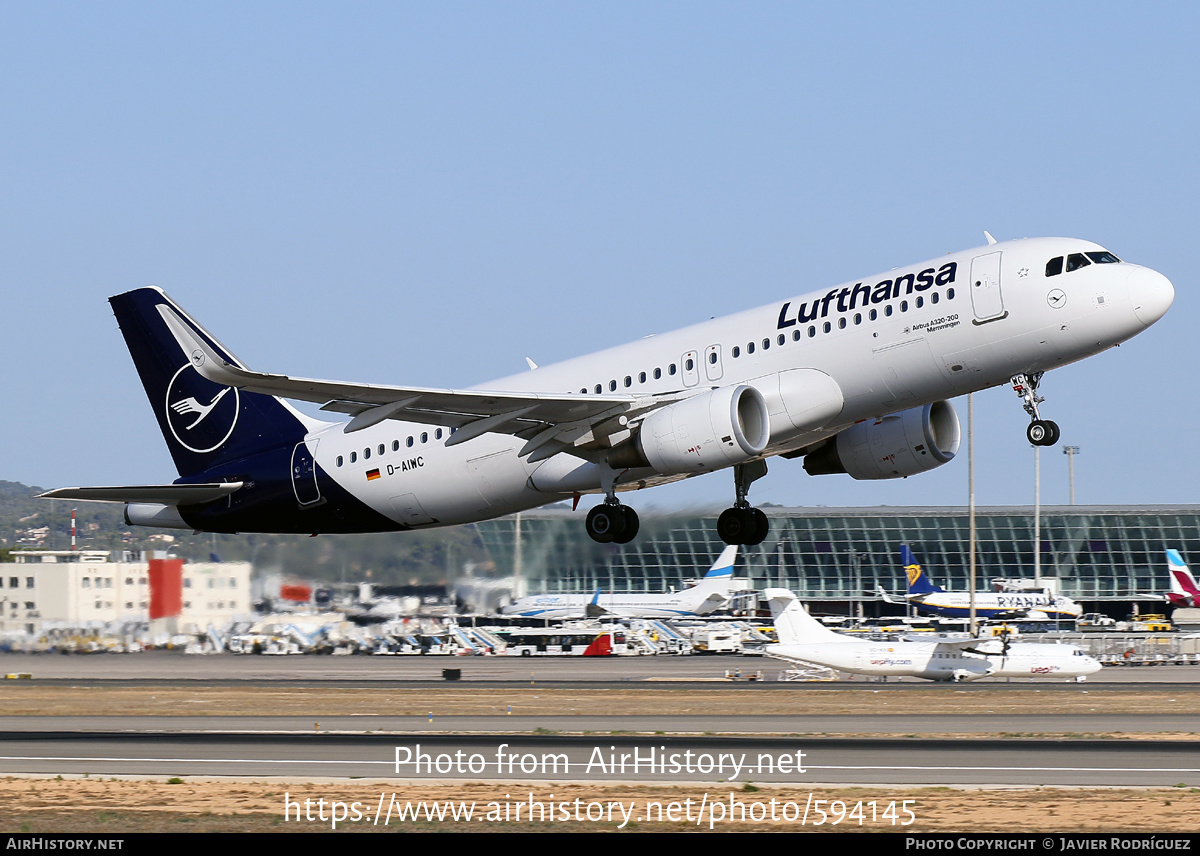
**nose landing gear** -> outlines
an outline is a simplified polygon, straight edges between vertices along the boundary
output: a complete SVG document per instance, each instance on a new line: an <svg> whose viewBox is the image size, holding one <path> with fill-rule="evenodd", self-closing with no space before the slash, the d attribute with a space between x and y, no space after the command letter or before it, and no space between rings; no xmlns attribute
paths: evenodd
<svg viewBox="0 0 1200 856"><path fill-rule="evenodd" d="M1045 399L1036 394L1044 372L1036 372L1028 374L1019 374L1012 377L1011 381L1013 389L1022 400L1024 410L1030 415L1031 421L1026 431L1028 441L1034 446L1051 446L1057 443L1061 434L1059 427L1055 422L1041 419L1038 407Z"/></svg>

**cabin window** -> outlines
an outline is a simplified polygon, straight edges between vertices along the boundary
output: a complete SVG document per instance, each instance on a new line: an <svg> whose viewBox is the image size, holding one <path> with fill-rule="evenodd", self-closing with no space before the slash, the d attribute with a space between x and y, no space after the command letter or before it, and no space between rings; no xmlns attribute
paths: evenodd
<svg viewBox="0 0 1200 856"><path fill-rule="evenodd" d="M799 329L794 330L792 335L794 341L800 341L801 337L801 333Z"/></svg>
<svg viewBox="0 0 1200 856"><path fill-rule="evenodd" d="M594 389L595 394L601 394L603 389L601 384L596 384L595 388Z"/></svg>
<svg viewBox="0 0 1200 856"><path fill-rule="evenodd" d="M644 371L639 373L639 382L644 384L647 380L647 375Z"/></svg>
<svg viewBox="0 0 1200 856"><path fill-rule="evenodd" d="M857 325L861 324L862 320L862 316L861 313L856 313L854 317L854 324Z"/></svg>
<svg viewBox="0 0 1200 856"><path fill-rule="evenodd" d="M409 435L406 439L406 446L410 448L414 445L414 437Z"/></svg>
<svg viewBox="0 0 1200 856"><path fill-rule="evenodd" d="M434 435L438 440L442 439L443 433L443 428L437 428Z"/></svg>
<svg viewBox="0 0 1200 856"><path fill-rule="evenodd" d="M955 295L955 289L951 287L947 289L946 296L947 300L953 299Z"/></svg>
<svg viewBox="0 0 1200 856"><path fill-rule="evenodd" d="M921 308L923 305L923 297L919 295L916 299L916 308Z"/></svg>
<svg viewBox="0 0 1200 856"><path fill-rule="evenodd" d="M694 360L688 357L685 364L685 370L690 372L694 370L695 367Z"/></svg>
<svg viewBox="0 0 1200 856"><path fill-rule="evenodd" d="M393 452L399 451L400 447L400 444L399 440L393 440L391 446Z"/></svg>
<svg viewBox="0 0 1200 856"><path fill-rule="evenodd" d="M740 356L740 347L735 345L732 349L732 357L736 359Z"/></svg>
<svg viewBox="0 0 1200 856"><path fill-rule="evenodd" d="M717 355L715 351L709 354L709 363L715 365L717 361Z"/></svg>
<svg viewBox="0 0 1200 856"><path fill-rule="evenodd" d="M939 295L937 292L933 292L930 297L931 303L936 305L939 301Z"/></svg>
<svg viewBox="0 0 1200 856"><path fill-rule="evenodd" d="M353 465L357 460L357 452L351 452L350 455L350 461Z"/></svg>
<svg viewBox="0 0 1200 856"><path fill-rule="evenodd" d="M875 321L878 316L877 310L871 309L868 316L871 321Z"/></svg>
<svg viewBox="0 0 1200 856"><path fill-rule="evenodd" d="M344 462L343 458L344 457L340 455L336 457L336 467L342 467Z"/></svg>
<svg viewBox="0 0 1200 856"><path fill-rule="evenodd" d="M384 444L379 444L377 448L377 454L381 455L385 454L386 449Z"/></svg>
<svg viewBox="0 0 1200 856"><path fill-rule="evenodd" d="M675 364L670 364L668 368L668 374L673 376L677 373L677 368Z"/></svg>
<svg viewBox="0 0 1200 856"><path fill-rule="evenodd" d="M900 312L908 312L908 304L907 300L903 300L900 304Z"/></svg>
<svg viewBox="0 0 1200 856"><path fill-rule="evenodd" d="M823 325L823 333L829 333L832 328L830 322L826 321Z"/></svg>
<svg viewBox="0 0 1200 856"><path fill-rule="evenodd" d="M369 447L363 450L363 459L365 460L369 459L371 455L371 451Z"/></svg>
<svg viewBox="0 0 1200 856"><path fill-rule="evenodd" d="M844 329L847 325L846 318L842 317L838 319L838 325L839 329Z"/></svg>
<svg viewBox="0 0 1200 856"><path fill-rule="evenodd" d="M746 345L747 354L753 354L755 350L755 343L751 342Z"/></svg>
<svg viewBox="0 0 1200 856"><path fill-rule="evenodd" d="M615 379L609 381L609 392L615 392L617 387L617 383Z"/></svg>
<svg viewBox="0 0 1200 856"><path fill-rule="evenodd" d="M428 442L428 433L426 432L422 432L421 437L421 443L423 444Z"/></svg>
<svg viewBox="0 0 1200 856"><path fill-rule="evenodd" d="M632 377L627 375L624 379L624 385L627 389L632 386Z"/></svg>
<svg viewBox="0 0 1200 856"><path fill-rule="evenodd" d="M811 325L808 328L808 335L810 338L815 337L816 333L816 327Z"/></svg>
<svg viewBox="0 0 1200 856"><path fill-rule="evenodd" d="M661 378L662 374L661 369L656 367L654 370L653 375L656 380Z"/></svg>
<svg viewBox="0 0 1200 856"><path fill-rule="evenodd" d="M777 344L781 346L785 344L786 338L782 333L777 336Z"/></svg>
<svg viewBox="0 0 1200 856"><path fill-rule="evenodd" d="M885 316L890 317L893 313L893 306L889 304L885 308Z"/></svg>

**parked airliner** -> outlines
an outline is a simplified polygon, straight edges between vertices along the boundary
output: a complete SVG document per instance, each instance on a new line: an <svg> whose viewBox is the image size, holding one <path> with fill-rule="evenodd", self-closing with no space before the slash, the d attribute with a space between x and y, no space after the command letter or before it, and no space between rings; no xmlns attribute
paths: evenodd
<svg viewBox="0 0 1200 856"><path fill-rule="evenodd" d="M980 618L1002 619L1019 618L1076 620L1082 613L1082 607L1070 598L1054 595L1045 590L1015 592L975 592L974 597L976 616ZM903 603L913 606L921 613L960 618L970 617L971 593L962 591L947 591L933 584L907 545L900 545L901 560L909 583L905 600L892 597L880 588L880 594L886 602L896 604Z"/></svg>
<svg viewBox="0 0 1200 856"><path fill-rule="evenodd" d="M1200 607L1200 587L1179 552L1169 548L1166 552L1170 579L1170 589L1166 596L1167 600L1176 607Z"/></svg>
<svg viewBox="0 0 1200 856"><path fill-rule="evenodd" d="M914 642L857 640L834 632L810 616L791 591L783 589L767 589L763 593L770 605L779 642L765 648L766 655L787 661L862 675L915 677L939 681L968 681L986 677L1047 677L1083 679L1101 669L1100 663L1074 646L1058 644L1013 643L1006 640L973 638Z"/></svg>
<svg viewBox="0 0 1200 856"><path fill-rule="evenodd" d="M672 618L708 614L728 602L734 563L738 549L735 544L726 547L707 573L700 581L678 592L658 594L548 594L525 597L502 609L502 614L551 619L611 616L623 618Z"/></svg>
<svg viewBox="0 0 1200 856"><path fill-rule="evenodd" d="M216 532L336 533L416 529L478 521L590 493L606 497L586 515L586 530L595 541L626 543L638 533L638 516L616 494L732 467L734 503L718 520L718 534L728 544L758 544L768 535L769 519L747 501L751 483L765 474L768 457L802 458L808 474L844 473L856 479L902 478L946 464L959 449L960 426L948 398L1011 382L1030 418L1026 437L1037 445L1056 443L1060 429L1040 414L1042 373L1104 351L1141 332L1167 312L1175 295L1169 279L1084 240L1051 238L997 243L987 234L989 244L699 324L463 390L313 380L252 371L159 288L141 288L109 300L179 472L173 485L57 489L43 496L123 502L128 523ZM302 415L282 399L318 402L324 411L349 415L349 421L325 422Z"/></svg>

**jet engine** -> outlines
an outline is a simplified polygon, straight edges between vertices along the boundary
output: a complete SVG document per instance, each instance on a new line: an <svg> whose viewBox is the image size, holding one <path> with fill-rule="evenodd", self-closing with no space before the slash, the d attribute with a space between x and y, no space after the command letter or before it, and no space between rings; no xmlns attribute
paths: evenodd
<svg viewBox="0 0 1200 856"><path fill-rule="evenodd" d="M959 421L951 403L940 401L880 418L860 422L838 433L805 457L804 468L811 475L845 473L858 480L900 478L931 470L951 460L959 449L961 434Z"/></svg>
<svg viewBox="0 0 1200 856"><path fill-rule="evenodd" d="M608 459L609 465L617 469L650 467L662 474L690 474L715 470L748 461L765 451L770 438L770 420L765 400L761 392L748 384L718 388L663 407L649 414L642 422L636 435L613 450Z"/></svg>

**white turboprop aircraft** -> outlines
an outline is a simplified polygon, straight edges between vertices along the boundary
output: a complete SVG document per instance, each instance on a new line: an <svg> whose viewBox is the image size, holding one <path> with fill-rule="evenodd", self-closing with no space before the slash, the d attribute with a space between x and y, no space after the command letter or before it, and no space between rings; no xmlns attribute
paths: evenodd
<svg viewBox="0 0 1200 856"><path fill-rule="evenodd" d="M659 594L612 594L608 595L554 594L536 595L523 598L502 609L502 614L551 619L610 616L625 618L673 618L708 614L728 602L733 569L738 547L730 544L725 549L700 581L678 592Z"/></svg>
<svg viewBox="0 0 1200 856"><path fill-rule="evenodd" d="M1026 435L1034 444L1053 445L1060 433L1055 423L1040 418L1038 388L1044 371L1102 352L1143 331L1166 313L1175 295L1169 279L1084 240L1047 238L994 243L988 245L835 286L464 390L388 386L306 379L251 371L159 289L143 287L110 300L180 475L173 485L57 489L43 496L125 503L128 523L216 532L328 533L403 530L479 521L593 492L606 498L587 514L586 529L595 541L626 543L638 532L638 517L616 494L732 467L735 501L718 519L718 534L728 544L759 544L768 533L768 517L746 501L751 483L765 474L767 457L802 458L809 474L845 473L856 479L900 478L935 468L953 459L960 442L959 421L947 398L1011 382L1031 419ZM303 415L280 399L308 400L351 419L325 423Z"/></svg>
<svg viewBox="0 0 1200 856"><path fill-rule="evenodd" d="M862 675L914 677L938 681L968 681L988 677L1045 677L1081 679L1100 670L1102 664L1073 646L1057 644L1013 643L1006 640L970 638L961 640L879 642L853 639L830 630L811 617L792 592L784 589L767 589L763 593L770 603L779 643L766 646L766 655L787 661Z"/></svg>

